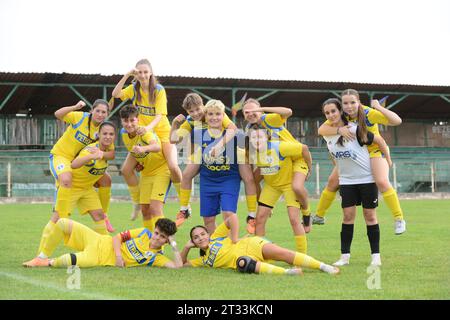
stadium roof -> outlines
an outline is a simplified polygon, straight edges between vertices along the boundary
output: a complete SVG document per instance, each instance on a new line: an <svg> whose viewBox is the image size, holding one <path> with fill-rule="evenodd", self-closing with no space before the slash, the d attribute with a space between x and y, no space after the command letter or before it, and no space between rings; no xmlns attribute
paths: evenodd
<svg viewBox="0 0 450 320"><path fill-rule="evenodd" d="M332 82L270 80L183 77L176 76L161 76L157 78L167 90L169 115L175 115L182 112L181 103L186 94L193 91L199 92L206 99L210 98L221 99L228 107L238 101L247 92L247 97L262 98L261 103L268 106L285 106L293 108L294 116L303 117L321 117L320 104L328 98L337 96L343 89L352 88L358 90L361 94L361 99L366 105L369 101L369 95L378 100L388 94L387 106L400 115L403 119L425 119L446 120L450 119L450 86L429 86L417 85ZM121 79L122 75L116 75L106 76L98 74L42 73L0 73L0 114L9 114L26 113L35 115L40 114L50 114L60 107L74 104L80 99L85 99L91 103L98 98L110 99L112 90L117 82Z"/></svg>

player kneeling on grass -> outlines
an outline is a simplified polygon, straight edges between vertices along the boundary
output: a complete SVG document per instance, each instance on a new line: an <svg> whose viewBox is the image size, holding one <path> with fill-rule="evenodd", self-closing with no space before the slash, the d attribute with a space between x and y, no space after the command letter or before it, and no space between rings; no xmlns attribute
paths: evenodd
<svg viewBox="0 0 450 320"><path fill-rule="evenodd" d="M277 274L300 275L302 274L301 266L314 269L319 269L330 274L339 274L339 268L323 263L307 255L283 248L257 236L238 239L239 227L238 219L236 215L231 215L210 235L204 226L197 226L192 228L190 232L191 240L188 241L181 254L184 266L221 268L228 269L236 269L241 272L250 273L268 273ZM199 248L205 253L201 257L191 260L187 260L188 253L193 246ZM268 260L283 261L296 267L292 269L287 269L267 263Z"/></svg>
<svg viewBox="0 0 450 320"><path fill-rule="evenodd" d="M62 240L66 246L79 251L75 253L66 254L54 259L36 257L32 260L24 263L24 267L60 267L75 266L84 267L107 266L127 267L142 266L152 266L172 268L182 268L182 260L176 245L174 235L177 230L175 223L168 219L164 218L157 220L154 233L145 228L134 229L125 231L113 237L108 235L100 235L89 228L77 222L65 218L58 221L42 251L50 257ZM168 242L174 251L174 262L163 255L162 248Z"/></svg>

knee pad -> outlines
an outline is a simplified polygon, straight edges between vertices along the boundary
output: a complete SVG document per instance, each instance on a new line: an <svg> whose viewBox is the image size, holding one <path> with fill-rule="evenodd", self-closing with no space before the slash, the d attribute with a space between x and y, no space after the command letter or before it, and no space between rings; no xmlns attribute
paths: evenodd
<svg viewBox="0 0 450 320"><path fill-rule="evenodd" d="M236 262L237 269L239 272L246 273L255 273L257 261L247 256L242 256L238 258Z"/></svg>

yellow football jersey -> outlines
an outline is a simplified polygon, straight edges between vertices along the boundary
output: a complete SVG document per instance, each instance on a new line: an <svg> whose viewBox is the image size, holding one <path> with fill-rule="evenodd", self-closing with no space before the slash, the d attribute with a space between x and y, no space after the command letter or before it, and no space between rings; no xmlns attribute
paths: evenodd
<svg viewBox="0 0 450 320"><path fill-rule="evenodd" d="M285 186L283 185L291 184L293 172L293 168L292 164L293 158L296 159L302 156L302 144L296 142L268 141L267 150L263 152L256 152L256 159L252 159L260 169L261 175L264 175L264 182L274 187Z"/></svg>
<svg viewBox="0 0 450 320"><path fill-rule="evenodd" d="M139 111L139 125L144 126L148 126L153 120L156 115L159 114L163 116L160 122L154 128L156 132L163 129L170 130L170 125L169 121L167 117L167 99L165 90L163 86L159 84L156 85L155 92L155 101L152 105L149 101L148 93L145 93L140 87L141 100L137 102L137 96L135 86L135 84L131 84L125 88L121 91L123 95L121 99L124 100L130 99L133 105L137 107Z"/></svg>
<svg viewBox="0 0 450 320"><path fill-rule="evenodd" d="M238 251L238 247L237 244L233 244L231 240L228 236L229 230L225 223L218 226L213 234L211 235L210 240L209 247L204 256L191 260L189 260L190 264L195 267L200 267L227 268L235 269Z"/></svg>
<svg viewBox="0 0 450 320"><path fill-rule="evenodd" d="M152 232L145 228L138 228L121 232L120 235L122 240L121 249L122 256L125 263L126 267L132 267L141 265L163 267L171 260L164 256L161 249L154 249L150 248Z"/></svg>
<svg viewBox="0 0 450 320"><path fill-rule="evenodd" d="M273 114L263 114L261 117L261 123L263 127L268 129L272 136L272 139L279 139L280 141L293 142L300 143L292 135L287 129L284 125L285 125L287 119L283 118L280 114L271 113Z"/></svg>
<svg viewBox="0 0 450 320"><path fill-rule="evenodd" d="M88 163L77 169L73 169L72 174L72 187L77 188L88 188L93 186L105 173L107 169L108 165L107 161L104 159L100 159L98 160L93 160ZM78 157L82 157L91 154L88 150L89 147L99 147L98 141L89 145L83 149L80 153Z"/></svg>
<svg viewBox="0 0 450 320"><path fill-rule="evenodd" d="M95 126L91 120L89 126L89 113L87 112L73 111L64 116L63 121L69 124L69 125L61 138L55 144L51 151L52 154L62 156L68 159L73 160L84 147L94 142L97 137L99 126Z"/></svg>
<svg viewBox="0 0 450 320"><path fill-rule="evenodd" d="M148 152L140 154L137 154L131 151L134 146L145 146L149 145L151 140L156 140L161 147L161 143L157 135L151 131L147 131L145 135L142 136L136 135L132 139L123 127L120 132L122 137L123 142L127 149L131 154L139 163L143 165L144 169L139 173L143 176L153 176L161 174L166 174L170 175L166 160L163 154L162 150L158 152Z"/></svg>

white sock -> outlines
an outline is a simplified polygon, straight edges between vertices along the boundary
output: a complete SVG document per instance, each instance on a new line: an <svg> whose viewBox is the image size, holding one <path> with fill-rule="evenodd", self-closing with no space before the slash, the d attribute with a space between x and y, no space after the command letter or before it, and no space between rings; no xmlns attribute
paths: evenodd
<svg viewBox="0 0 450 320"><path fill-rule="evenodd" d="M372 257L372 261L381 261L380 253L375 253L371 255Z"/></svg>
<svg viewBox="0 0 450 320"><path fill-rule="evenodd" d="M346 254L341 254L341 256L340 260L347 261L349 261L350 257L350 253Z"/></svg>
<svg viewBox="0 0 450 320"><path fill-rule="evenodd" d="M44 259L48 258L47 254L46 256L42 251L38 256L39 258Z"/></svg>
<svg viewBox="0 0 450 320"><path fill-rule="evenodd" d="M182 206L181 205L180 210L184 211L189 209L189 206Z"/></svg>
<svg viewBox="0 0 450 320"><path fill-rule="evenodd" d="M256 218L256 213L254 212L250 212L249 211L248 216L252 218Z"/></svg>

